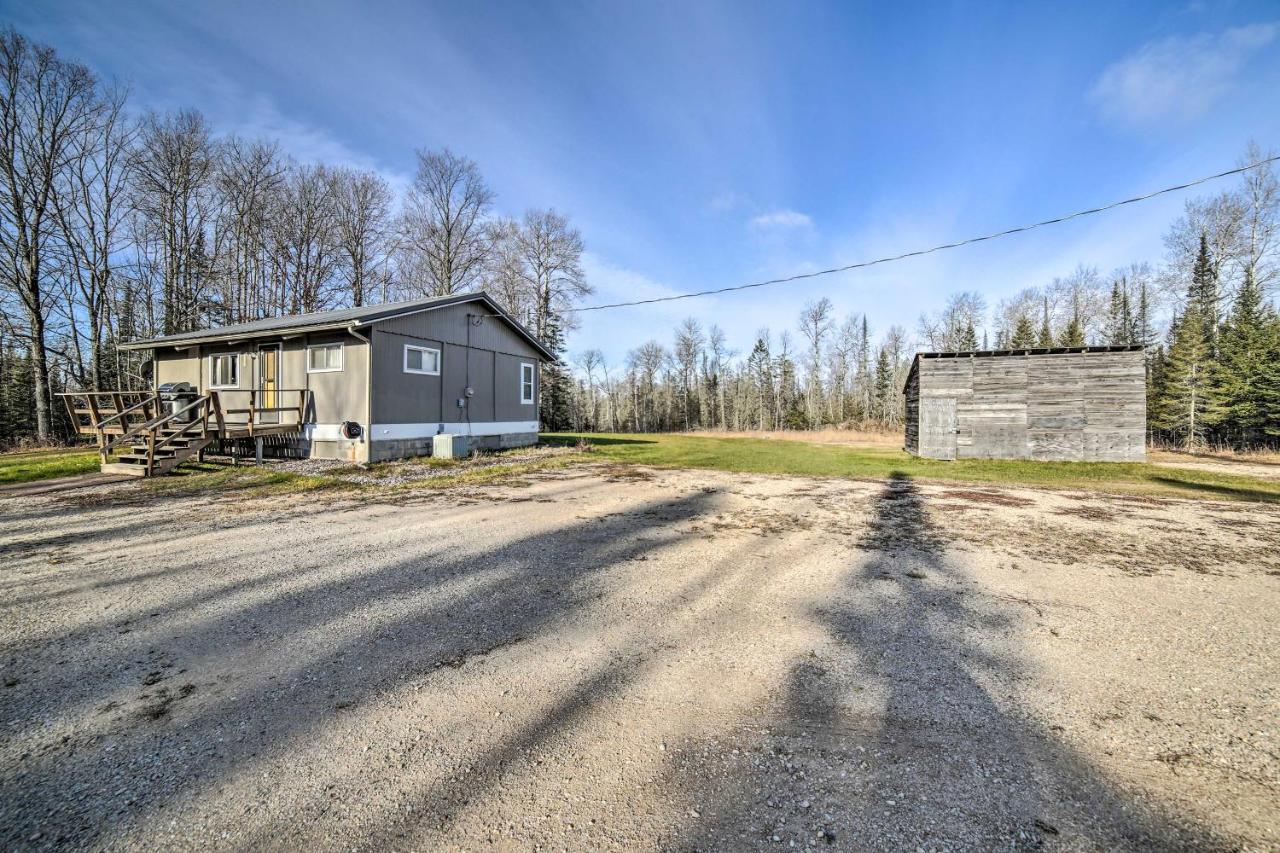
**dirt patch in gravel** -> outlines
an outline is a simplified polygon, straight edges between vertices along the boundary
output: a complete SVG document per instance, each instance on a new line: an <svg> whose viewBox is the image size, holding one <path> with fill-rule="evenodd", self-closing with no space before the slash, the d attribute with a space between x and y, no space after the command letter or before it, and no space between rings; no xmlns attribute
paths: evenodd
<svg viewBox="0 0 1280 853"><path fill-rule="evenodd" d="M689 850L797 849L1273 849L1280 844L1277 670L1280 506L1168 500L1153 502L1018 489L960 490L895 478L883 483L584 466L521 475L522 488L494 485L383 497L110 500L29 497L0 505L0 727L0 847L7 849L494 849Z"/></svg>

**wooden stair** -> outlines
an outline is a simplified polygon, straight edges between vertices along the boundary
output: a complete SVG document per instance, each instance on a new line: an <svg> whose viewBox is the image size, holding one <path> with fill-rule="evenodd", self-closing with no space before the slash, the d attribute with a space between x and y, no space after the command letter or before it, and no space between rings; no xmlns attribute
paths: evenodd
<svg viewBox="0 0 1280 853"><path fill-rule="evenodd" d="M102 463L101 472L123 474L142 477L168 473L209 446L216 439L197 435L178 437L179 429L160 429L156 434L158 440L169 442L162 448L152 451L149 442L140 440L132 443L127 452L117 454L115 462Z"/></svg>

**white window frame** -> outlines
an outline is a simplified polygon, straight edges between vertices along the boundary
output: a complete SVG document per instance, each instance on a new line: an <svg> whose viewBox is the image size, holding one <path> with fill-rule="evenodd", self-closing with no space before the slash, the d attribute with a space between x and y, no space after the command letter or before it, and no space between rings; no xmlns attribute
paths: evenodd
<svg viewBox="0 0 1280 853"><path fill-rule="evenodd" d="M520 365L520 400L522 405L530 405L534 404L536 395L536 377L537 373L535 364L522 362ZM525 372L528 368L528 380L525 379ZM528 396L525 395L526 386L528 390Z"/></svg>
<svg viewBox="0 0 1280 853"><path fill-rule="evenodd" d="M238 351L234 353L218 353L209 355L209 389L238 389L240 385L239 367L241 355ZM215 366L216 360L229 357L234 368L234 382L230 384L218 384Z"/></svg>
<svg viewBox="0 0 1280 853"><path fill-rule="evenodd" d="M344 368L344 346L342 342L329 342L331 343L313 344L307 346L306 360L306 372L309 374L317 373L342 372ZM312 365L311 354L313 350L330 349L336 347L338 350L337 367L314 368Z"/></svg>
<svg viewBox="0 0 1280 853"><path fill-rule="evenodd" d="M429 375L436 376L440 375L442 363L442 358L441 351L437 348L418 346L406 344L404 347L403 366L403 372L412 374ZM409 351L417 351L424 354L423 364L426 363L426 353L433 353L435 357L435 370L421 369L413 369L409 367Z"/></svg>

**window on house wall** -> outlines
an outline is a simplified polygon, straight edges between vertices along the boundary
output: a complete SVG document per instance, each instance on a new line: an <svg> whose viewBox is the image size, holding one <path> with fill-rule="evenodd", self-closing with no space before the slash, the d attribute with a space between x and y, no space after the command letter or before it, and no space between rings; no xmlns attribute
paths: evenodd
<svg viewBox="0 0 1280 853"><path fill-rule="evenodd" d="M308 347L307 373L337 372L343 370L343 346L341 342L328 344L312 345Z"/></svg>
<svg viewBox="0 0 1280 853"><path fill-rule="evenodd" d="M440 375L441 355L438 349L406 345L404 349L404 372L431 375Z"/></svg>
<svg viewBox="0 0 1280 853"><path fill-rule="evenodd" d="M521 404L533 404L535 393L535 378L536 374L535 365L530 363L523 363L519 366L521 371L520 384Z"/></svg>
<svg viewBox="0 0 1280 853"><path fill-rule="evenodd" d="M238 375L239 353L210 355L210 388L239 388Z"/></svg>

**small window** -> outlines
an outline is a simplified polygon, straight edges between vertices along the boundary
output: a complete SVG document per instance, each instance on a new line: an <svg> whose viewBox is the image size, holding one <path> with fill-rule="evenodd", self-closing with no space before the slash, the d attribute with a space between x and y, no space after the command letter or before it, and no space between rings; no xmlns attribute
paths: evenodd
<svg viewBox="0 0 1280 853"><path fill-rule="evenodd" d="M520 391L522 404L533 404L535 393L535 380L536 372L535 365L530 363L522 363L520 366L521 374Z"/></svg>
<svg viewBox="0 0 1280 853"><path fill-rule="evenodd" d="M440 351L436 349L406 345L404 351L404 372L431 375L440 375Z"/></svg>
<svg viewBox="0 0 1280 853"><path fill-rule="evenodd" d="M307 351L308 355L307 368L307 373L337 372L343 370L343 345L339 343L326 344L309 346Z"/></svg>
<svg viewBox="0 0 1280 853"><path fill-rule="evenodd" d="M238 373L239 354L232 354L210 355L210 388L239 388Z"/></svg>

